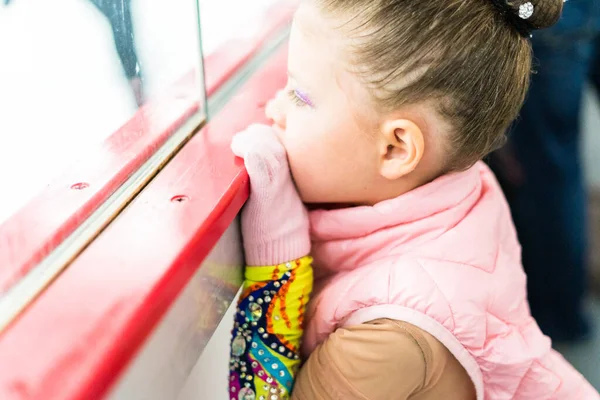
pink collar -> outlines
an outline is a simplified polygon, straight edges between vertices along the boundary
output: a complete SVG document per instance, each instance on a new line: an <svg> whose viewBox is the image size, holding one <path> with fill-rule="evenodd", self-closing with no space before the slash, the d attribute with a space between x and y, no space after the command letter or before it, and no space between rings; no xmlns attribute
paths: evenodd
<svg viewBox="0 0 600 400"><path fill-rule="evenodd" d="M359 263L400 251L404 253L424 242L441 235L460 222L480 198L482 190L481 165L477 165L463 172L446 175L396 198L384 201L373 206L364 206L332 210L318 210L310 212L311 234L316 265L320 264L328 269L334 268L333 264L340 264L335 269L353 269Z"/></svg>

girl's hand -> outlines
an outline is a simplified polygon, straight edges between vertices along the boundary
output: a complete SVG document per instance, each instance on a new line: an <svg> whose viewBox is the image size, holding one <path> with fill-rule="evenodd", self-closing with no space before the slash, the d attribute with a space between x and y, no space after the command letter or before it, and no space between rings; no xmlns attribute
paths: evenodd
<svg viewBox="0 0 600 400"><path fill-rule="evenodd" d="M293 183L288 164L286 152L272 127L257 124L249 127L234 137L231 147L235 155L243 158L250 180L251 194L241 213L241 225L247 264L253 266L276 265L300 258L309 254L310 249L309 225L307 212Z"/></svg>

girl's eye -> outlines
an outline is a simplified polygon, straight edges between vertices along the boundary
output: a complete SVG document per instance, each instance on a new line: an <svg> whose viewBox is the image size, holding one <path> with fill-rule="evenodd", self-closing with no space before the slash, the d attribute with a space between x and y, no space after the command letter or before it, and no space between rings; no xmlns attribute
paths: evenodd
<svg viewBox="0 0 600 400"><path fill-rule="evenodd" d="M288 96L292 102L296 105L300 107L307 106L313 106L309 98L304 94L295 89L292 89L288 91Z"/></svg>

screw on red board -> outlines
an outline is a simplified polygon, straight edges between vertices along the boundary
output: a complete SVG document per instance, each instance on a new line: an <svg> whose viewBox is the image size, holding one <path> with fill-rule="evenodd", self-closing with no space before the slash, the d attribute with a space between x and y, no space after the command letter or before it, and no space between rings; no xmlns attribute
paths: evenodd
<svg viewBox="0 0 600 400"><path fill-rule="evenodd" d="M80 183L73 184L70 188L74 190L83 190L89 187L90 186L88 183L82 182L78 182Z"/></svg>
<svg viewBox="0 0 600 400"><path fill-rule="evenodd" d="M171 202L176 202L180 203L185 202L189 200L190 200L188 196L184 195L178 195L171 198Z"/></svg>

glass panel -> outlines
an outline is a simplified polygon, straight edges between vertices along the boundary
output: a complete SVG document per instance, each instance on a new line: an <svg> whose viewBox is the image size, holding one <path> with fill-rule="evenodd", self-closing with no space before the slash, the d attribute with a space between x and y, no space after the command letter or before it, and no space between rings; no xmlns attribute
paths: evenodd
<svg viewBox="0 0 600 400"><path fill-rule="evenodd" d="M278 0L199 0L201 13L201 22L203 49L205 56L211 54L222 45L230 40L238 38L248 38L266 24L265 20L267 16L267 10L277 3L285 3L284 1Z"/></svg>
<svg viewBox="0 0 600 400"><path fill-rule="evenodd" d="M187 75L192 85L197 85L198 101L203 103L204 95L196 0L160 1L140 0L0 0L0 185L3 194L0 198L0 224L38 193L70 164L116 131L136 113L141 105L158 98L176 82Z"/></svg>

